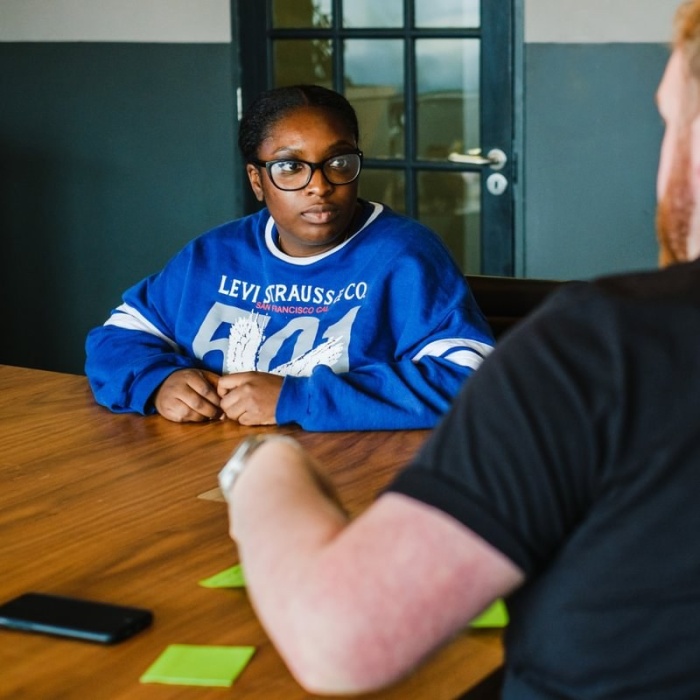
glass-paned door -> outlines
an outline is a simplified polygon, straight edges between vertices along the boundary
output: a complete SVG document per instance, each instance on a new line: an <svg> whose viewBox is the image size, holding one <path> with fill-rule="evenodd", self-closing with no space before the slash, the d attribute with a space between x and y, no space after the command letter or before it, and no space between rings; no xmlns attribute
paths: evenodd
<svg viewBox="0 0 700 700"><path fill-rule="evenodd" d="M243 107L258 92L268 87L304 83L322 84L345 94L358 112L365 163L360 182L360 196L382 202L425 223L443 238L465 273L513 275L513 86L513 0L258 0L238 0L241 56Z"/></svg>

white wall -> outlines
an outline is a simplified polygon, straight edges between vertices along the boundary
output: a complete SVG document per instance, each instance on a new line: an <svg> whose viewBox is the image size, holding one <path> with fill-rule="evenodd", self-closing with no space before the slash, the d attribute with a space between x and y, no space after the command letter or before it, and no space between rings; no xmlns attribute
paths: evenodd
<svg viewBox="0 0 700 700"><path fill-rule="evenodd" d="M103 42L230 43L231 37L230 0L0 0L0 42Z"/></svg>
<svg viewBox="0 0 700 700"><path fill-rule="evenodd" d="M524 34L526 42L565 43L607 43L611 42L660 43L669 42L672 36L672 21L676 8L681 4L680 0L524 0Z"/></svg>
<svg viewBox="0 0 700 700"><path fill-rule="evenodd" d="M128 42L229 42L231 38L230 0L0 0L0 41L105 41ZM523 0L525 42L599 43L610 42L668 42L671 37L672 17L681 0Z"/></svg>

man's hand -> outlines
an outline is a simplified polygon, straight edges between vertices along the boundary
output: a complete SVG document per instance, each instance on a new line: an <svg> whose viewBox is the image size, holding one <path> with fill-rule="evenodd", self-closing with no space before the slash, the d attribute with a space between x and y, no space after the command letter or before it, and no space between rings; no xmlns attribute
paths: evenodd
<svg viewBox="0 0 700 700"><path fill-rule="evenodd" d="M167 419L176 422L199 422L212 420L221 417L220 399L216 389L220 377L214 373L205 370L189 369L176 371L167 377L156 392L154 402L157 412Z"/></svg>
<svg viewBox="0 0 700 700"><path fill-rule="evenodd" d="M284 377L267 373L257 372L242 372L222 376L218 383L218 393L221 398L220 405L221 409L228 418L236 421L243 425L276 425L275 413Z"/></svg>

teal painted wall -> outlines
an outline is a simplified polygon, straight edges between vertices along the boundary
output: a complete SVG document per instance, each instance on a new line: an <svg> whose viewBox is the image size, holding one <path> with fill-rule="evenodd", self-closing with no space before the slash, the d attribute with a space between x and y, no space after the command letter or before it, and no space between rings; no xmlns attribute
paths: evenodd
<svg viewBox="0 0 700 700"><path fill-rule="evenodd" d="M654 99L670 50L662 43L566 44L562 43L530 43L525 45L523 186L524 228L524 275L558 279L586 279L607 273L655 267L658 258L655 231L655 181L663 128Z"/></svg>
<svg viewBox="0 0 700 700"><path fill-rule="evenodd" d="M0 236L2 247L0 262L0 363L80 373L84 362L83 344L88 329L104 321L126 287L156 270L190 238L241 213L241 182L235 154L236 117L234 67L231 44L37 43L0 43Z"/></svg>

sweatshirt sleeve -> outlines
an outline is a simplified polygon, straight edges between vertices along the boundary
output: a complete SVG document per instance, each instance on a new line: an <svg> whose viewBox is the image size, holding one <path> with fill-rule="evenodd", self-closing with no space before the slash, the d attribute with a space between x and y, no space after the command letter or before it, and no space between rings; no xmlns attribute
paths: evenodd
<svg viewBox="0 0 700 700"><path fill-rule="evenodd" d="M464 382L477 368L493 348L493 338L486 322L470 295L470 303L453 309L442 322L438 329L424 338L414 353L395 358L392 362L368 364L337 375L328 366L320 365L307 377L286 377L278 403L276 419L281 424L296 422L304 429L313 431L415 429L432 428L446 411Z"/></svg>
<svg viewBox="0 0 700 700"><path fill-rule="evenodd" d="M180 277L177 270L183 263L175 259L160 273L142 281L125 292L122 304L115 309L103 325L92 330L87 337L85 370L96 401L114 412L156 413L152 400L153 393L167 377L176 370L198 366L196 360L181 349L174 339L175 314L180 306L182 285L173 282Z"/></svg>

